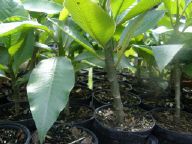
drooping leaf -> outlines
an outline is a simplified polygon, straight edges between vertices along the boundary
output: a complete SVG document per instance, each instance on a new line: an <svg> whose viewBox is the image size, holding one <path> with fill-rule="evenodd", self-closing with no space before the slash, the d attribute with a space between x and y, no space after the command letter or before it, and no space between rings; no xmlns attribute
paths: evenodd
<svg viewBox="0 0 192 144"><path fill-rule="evenodd" d="M123 16L120 16L117 23L119 24L129 20L138 15L147 11L148 10L152 9L153 7L161 3L161 0L141 0L141 1L130 9L127 13L123 13Z"/></svg>
<svg viewBox="0 0 192 144"><path fill-rule="evenodd" d="M48 0L25 0L23 3L25 9L30 11L37 12L41 12L49 14L55 14L59 13L62 9L63 8L62 5Z"/></svg>
<svg viewBox="0 0 192 144"><path fill-rule="evenodd" d="M114 19L116 19L116 17L131 6L135 1L136 0L111 0L111 7L113 14Z"/></svg>
<svg viewBox="0 0 192 144"><path fill-rule="evenodd" d="M164 67L170 63L174 57L183 46L184 45L178 44L173 44L169 45L165 45L157 46L153 46L152 48L155 58L155 59L160 70L161 72L164 68Z"/></svg>
<svg viewBox="0 0 192 144"><path fill-rule="evenodd" d="M32 113L37 128L40 141L43 143L46 134L56 120L59 115L59 114L65 107L68 101L69 95L70 92L74 85L75 78L74 77L74 71L73 67L71 63L67 58L63 57L55 57L57 58L52 58L41 61L37 66L32 72L27 86L28 99L30 104L30 109Z"/></svg>
<svg viewBox="0 0 192 144"><path fill-rule="evenodd" d="M10 17L15 16L19 16L27 19L28 15L28 13L24 8L20 1L21 0L0 0L0 21L2 21Z"/></svg>
<svg viewBox="0 0 192 144"><path fill-rule="evenodd" d="M69 12L72 16L73 20L86 32L92 37L96 40L102 45L104 46L109 40L113 35L115 30L115 23L111 17L100 7L97 3L90 0L65 0L65 5Z"/></svg>
<svg viewBox="0 0 192 144"><path fill-rule="evenodd" d="M5 23L1 23L0 26L0 37L5 36L11 35L15 33L19 32L27 28L34 28L43 30L49 32L51 35L51 31L45 26L33 21L25 21L21 22L17 22Z"/></svg>
<svg viewBox="0 0 192 144"><path fill-rule="evenodd" d="M58 21L54 19L55 20L50 19L49 20L61 30L66 34L73 39L78 43L81 45L88 51L97 57L101 57L97 55L97 54L90 43L81 35L78 31L71 27L66 25L64 25L64 23Z"/></svg>

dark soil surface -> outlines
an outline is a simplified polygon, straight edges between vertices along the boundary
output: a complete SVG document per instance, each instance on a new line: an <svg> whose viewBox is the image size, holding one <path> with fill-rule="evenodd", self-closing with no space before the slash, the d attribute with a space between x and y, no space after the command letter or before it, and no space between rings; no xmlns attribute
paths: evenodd
<svg viewBox="0 0 192 144"><path fill-rule="evenodd" d="M111 108L106 108L101 110L96 113L96 118L107 127L109 128L113 128L124 131L136 132L140 131L144 131L150 129L154 126L154 122L152 118L150 116L146 116L146 112L139 109L132 109L124 108L125 118L122 124L118 128L117 123L116 116L114 112Z"/></svg>
<svg viewBox="0 0 192 144"><path fill-rule="evenodd" d="M80 100L84 99L87 99L91 97L91 90L89 89L85 86L80 85L76 85L72 90L70 94L70 99L82 99Z"/></svg>
<svg viewBox="0 0 192 144"><path fill-rule="evenodd" d="M62 111L59 116L58 121L62 123L69 123L67 122L71 123L73 122L75 123L90 119L92 116L93 118L93 113L94 113L93 109L90 108L85 106L75 106L73 107L69 107L70 113L69 115L66 115L65 111Z"/></svg>
<svg viewBox="0 0 192 144"><path fill-rule="evenodd" d="M143 98L142 103L145 105L147 105L154 108L160 107L169 108L173 108L175 106L175 102L174 99L169 98L165 98L161 97L163 98L159 97L161 98L153 97L145 97L147 98Z"/></svg>
<svg viewBox="0 0 192 144"><path fill-rule="evenodd" d="M83 129L75 128L71 128L67 126L61 125L54 125L49 131L46 137L44 144L94 144L94 140L92 136L88 133L87 132L82 130ZM34 133L33 137L32 138L33 141L32 144L38 144L37 139L37 133Z"/></svg>
<svg viewBox="0 0 192 144"><path fill-rule="evenodd" d="M11 86L10 81L4 79L0 79L0 97L3 96L8 96L11 92Z"/></svg>
<svg viewBox="0 0 192 144"><path fill-rule="evenodd" d="M22 129L6 128L0 128L0 144L24 144L25 142L25 134Z"/></svg>
<svg viewBox="0 0 192 144"><path fill-rule="evenodd" d="M191 135L192 131L192 114L186 113L188 112L183 112L182 110L181 114L180 119L176 119L174 112L174 110L171 110L167 111L161 111L159 112L155 111L153 115L156 120L158 125L162 127L170 130L175 131L182 133L190 133Z"/></svg>
<svg viewBox="0 0 192 144"><path fill-rule="evenodd" d="M110 88L109 82L107 81L99 80L97 80L93 82L93 85L94 89L102 89L109 90ZM127 92L131 90L132 90L132 86L126 82L121 82L119 83L120 89L120 91L123 92Z"/></svg>
<svg viewBox="0 0 192 144"><path fill-rule="evenodd" d="M132 106L137 105L141 104L140 103L140 99L135 94L127 92L128 93L124 92L125 93L121 95L122 101L124 105ZM100 102L104 104L111 104L113 101L113 97L111 95L110 91L107 91L102 90L95 92L94 95L96 99Z"/></svg>
<svg viewBox="0 0 192 144"><path fill-rule="evenodd" d="M0 120L9 120L13 121L24 120L31 118L32 118L31 112L28 105L20 105L19 110L19 112L16 116L15 112L15 108L13 103L12 105L6 106L8 107L2 107L0 110Z"/></svg>

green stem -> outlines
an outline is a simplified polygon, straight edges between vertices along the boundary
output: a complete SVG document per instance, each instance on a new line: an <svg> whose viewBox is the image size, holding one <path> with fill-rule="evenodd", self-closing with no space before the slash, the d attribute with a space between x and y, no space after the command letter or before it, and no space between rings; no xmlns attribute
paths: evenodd
<svg viewBox="0 0 192 144"><path fill-rule="evenodd" d="M117 73L116 72L114 59L113 54L113 44L111 40L106 46L104 50L105 54L105 65L107 72L108 80L110 84L111 92L114 101L113 102L113 107L115 112L116 118L117 121L119 125L123 123L124 117L123 105L121 99L120 91L119 89L119 85L117 77Z"/></svg>
<svg viewBox="0 0 192 144"><path fill-rule="evenodd" d="M180 105L181 93L181 88L180 84L181 74L181 70L180 66L178 62L176 62L174 66L175 80L175 101L176 105L175 109L176 107L175 115L178 120L180 118L180 114L181 106L180 107L181 103Z"/></svg>
<svg viewBox="0 0 192 144"><path fill-rule="evenodd" d="M16 116L19 112L19 108L20 108L19 104L18 100L19 102L20 96L18 90L19 89L17 85L16 84L17 78L12 67L13 59L11 58L9 65L9 69L11 80L12 93L12 97L15 102L15 114Z"/></svg>

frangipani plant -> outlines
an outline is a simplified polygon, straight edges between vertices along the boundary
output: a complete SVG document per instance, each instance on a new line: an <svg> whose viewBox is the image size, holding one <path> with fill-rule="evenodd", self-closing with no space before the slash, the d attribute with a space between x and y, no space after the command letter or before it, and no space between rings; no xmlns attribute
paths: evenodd
<svg viewBox="0 0 192 144"><path fill-rule="evenodd" d="M172 1L164 0L163 3L165 4L160 7L166 9L166 14L162 19L159 24L163 29L162 33L168 37L166 37L160 42L164 44L163 45L155 46L152 47L157 64L160 70L163 70L167 64L168 65L171 61L172 66L173 65L172 69L174 76L175 99L176 105L176 109L175 114L176 118L180 119L181 101L181 88L180 83L181 79L182 65L185 64L185 60L188 59L188 55L185 51L190 48L191 48L191 46L189 42L191 39L191 33L190 28L192 23L191 22L192 11L191 13L192 4L191 1L187 1L177 0ZM185 55L181 55L182 51L184 51Z"/></svg>

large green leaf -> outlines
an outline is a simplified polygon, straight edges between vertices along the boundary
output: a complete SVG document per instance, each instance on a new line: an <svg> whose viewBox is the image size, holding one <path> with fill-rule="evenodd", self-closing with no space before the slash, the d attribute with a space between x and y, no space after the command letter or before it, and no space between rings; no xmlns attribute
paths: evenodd
<svg viewBox="0 0 192 144"><path fill-rule="evenodd" d="M14 56L14 60L13 67L16 72L17 70L22 63L23 63L30 58L31 58L33 53L35 41L35 37L34 32L33 30L30 30L25 33L25 38L21 46L15 54Z"/></svg>
<svg viewBox="0 0 192 144"><path fill-rule="evenodd" d="M121 36L118 46L120 48L119 55L118 53L119 57L118 64L120 61L120 60L124 54L124 52L127 48L132 37L137 36L140 34L141 34L154 27L160 19L161 18L163 17L164 13L164 11L160 11L152 10L154 11L150 11L136 17L135 19L131 20L130 21L126 28L124 30Z"/></svg>
<svg viewBox="0 0 192 144"><path fill-rule="evenodd" d="M22 21L24 22L19 22L5 23L1 23L0 26L0 37L5 36L11 35L15 33L19 32L28 28L32 28L41 29L50 33L51 35L51 31L45 26L33 21Z"/></svg>
<svg viewBox="0 0 192 144"><path fill-rule="evenodd" d="M104 46L109 40L113 35L115 30L115 23L113 20L97 3L90 0L65 0L65 5L69 12L72 16L73 20L86 32L96 40L102 45Z"/></svg>
<svg viewBox="0 0 192 144"><path fill-rule="evenodd" d="M59 114L65 107L68 101L69 95L70 92L74 85L75 78L74 77L74 71L73 67L71 63L67 58L63 57L59 57L55 58L52 58L41 61L37 66L32 72L27 86L28 99L30 104L30 108L36 125L41 143L43 142L46 134L56 120L59 115Z"/></svg>
<svg viewBox="0 0 192 144"><path fill-rule="evenodd" d="M152 48L155 58L155 59L160 70L161 72L164 68L164 67L170 63L174 57L183 46L184 45L178 44L172 44L168 45L154 46Z"/></svg>
<svg viewBox="0 0 192 144"><path fill-rule="evenodd" d="M144 18L143 19L142 23L141 23L139 28L135 30L134 35L134 36L138 36L138 35L143 33L150 29L155 27L160 19L164 16L164 11L157 10L153 10L148 12L147 12Z"/></svg>
<svg viewBox="0 0 192 144"><path fill-rule="evenodd" d="M140 2L130 9L127 13L122 13L124 14L120 16L117 23L119 24L131 19L136 16L147 11L148 10L149 10L160 3L161 3L162 0L141 0Z"/></svg>
<svg viewBox="0 0 192 144"><path fill-rule="evenodd" d="M136 0L111 0L111 7L113 14L113 16L116 20L116 17L131 6L135 1Z"/></svg>
<svg viewBox="0 0 192 144"><path fill-rule="evenodd" d="M62 5L59 4L48 0L25 0L23 3L25 9L30 11L37 12L41 12L49 14L55 14L59 13L62 9L63 8Z"/></svg>
<svg viewBox="0 0 192 144"><path fill-rule="evenodd" d="M67 35L73 39L79 44L83 46L85 49L97 57L100 57L95 51L92 46L80 33L81 32L79 32L74 28L73 28L70 26L65 25L62 21L59 21L55 19L49 19L49 21L50 21L55 25Z"/></svg>
<svg viewBox="0 0 192 144"><path fill-rule="evenodd" d="M10 17L15 16L20 16L26 18L28 17L28 13L24 8L20 1L21 0L0 0L0 21L2 21Z"/></svg>

